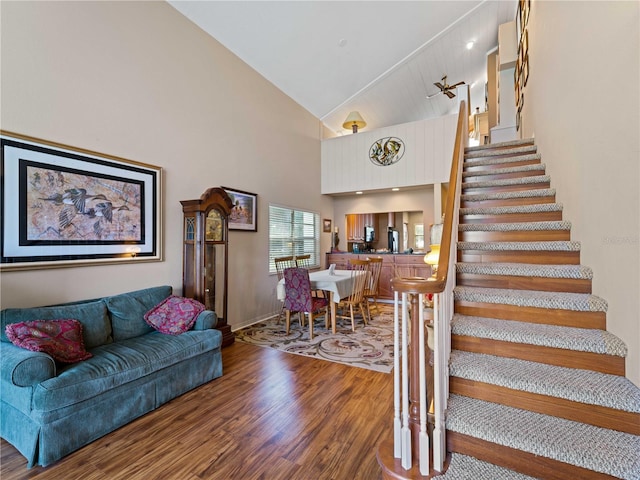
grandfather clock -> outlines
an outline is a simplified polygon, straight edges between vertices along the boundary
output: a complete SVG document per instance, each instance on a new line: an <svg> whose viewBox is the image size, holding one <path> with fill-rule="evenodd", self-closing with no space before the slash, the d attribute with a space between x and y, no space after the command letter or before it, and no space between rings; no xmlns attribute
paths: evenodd
<svg viewBox="0 0 640 480"><path fill-rule="evenodd" d="M208 310L214 311L219 319L216 328L223 333L223 347L234 342L235 337L228 322L227 313L228 259L228 217L233 205L231 200L224 189L215 187L207 189L199 199L181 201L183 208L183 295L197 300L204 304Z"/></svg>

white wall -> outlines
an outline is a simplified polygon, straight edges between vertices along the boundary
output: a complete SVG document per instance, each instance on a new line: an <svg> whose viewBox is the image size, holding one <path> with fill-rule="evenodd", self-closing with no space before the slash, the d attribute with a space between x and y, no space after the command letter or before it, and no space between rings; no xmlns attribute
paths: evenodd
<svg viewBox="0 0 640 480"><path fill-rule="evenodd" d="M366 130L340 137L322 140L321 157L322 193L331 194L398 187L420 186L449 181L449 177L457 124L457 114L426 120L413 122L372 130ZM402 140L405 146L404 155L397 163L385 166L374 165L370 159L370 148L376 141L389 137L396 137Z"/></svg>
<svg viewBox="0 0 640 480"><path fill-rule="evenodd" d="M560 202L564 203L564 218L572 222L572 239L582 242L582 263L594 269L593 292L608 301L607 325L609 330L624 340L630 349L626 364L628 378L640 386L640 98L640 34L640 4L636 2L564 2L534 1L531 6L528 37L530 66L529 81L526 88L521 133L524 137L534 136Z"/></svg>
<svg viewBox="0 0 640 480"><path fill-rule="evenodd" d="M229 322L232 326L257 320L280 308L275 296L275 276L268 276L268 206L270 202L316 211L324 218L333 218L331 198L320 195L320 138L322 130L318 120L164 2L1 2L1 120L2 129L159 166L164 169L164 262L84 267L1 273L1 307L42 305L102 296L167 283L180 293L182 281L182 212L179 200L196 199L209 187L222 185L259 194L258 233L234 232L230 233ZM323 237L322 251L329 249L329 235Z"/></svg>

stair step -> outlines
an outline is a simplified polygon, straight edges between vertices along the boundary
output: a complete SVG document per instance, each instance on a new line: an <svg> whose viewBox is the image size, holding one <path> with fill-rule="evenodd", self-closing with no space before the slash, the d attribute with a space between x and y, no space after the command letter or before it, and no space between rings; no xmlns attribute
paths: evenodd
<svg viewBox="0 0 640 480"><path fill-rule="evenodd" d="M443 474L432 477L433 479L446 480L478 480L482 479L503 480L536 480L534 477L528 476L500 466L485 462L469 456L458 453L452 453L450 462L448 466L447 471Z"/></svg>
<svg viewBox="0 0 640 480"><path fill-rule="evenodd" d="M640 479L640 436L602 428L573 421L463 396L452 394L449 399L446 423L446 430L496 445L496 450L484 448L487 456L495 455L496 462L491 458L481 457L495 464L505 457L501 446L532 454L539 472L546 459L576 467L626 479ZM448 435L448 446L451 451L460 451L460 446L457 442L457 435ZM596 478L583 475L583 471L577 471L571 476L552 477L557 478Z"/></svg>
<svg viewBox="0 0 640 480"><path fill-rule="evenodd" d="M530 145L534 144L534 138L526 138L524 139L520 139L494 143L469 147L465 147L465 153L471 152L492 150L496 149L526 145Z"/></svg>
<svg viewBox="0 0 640 480"><path fill-rule="evenodd" d="M460 216L487 215L496 215L496 216L512 214L524 214L550 212L563 212L563 205L560 203L544 203L542 204L519 205L513 206L483 207L476 207L460 208L459 212Z"/></svg>
<svg viewBox="0 0 640 480"><path fill-rule="evenodd" d="M463 242L520 241L528 240L549 241L566 241L570 240L571 223L567 221L542 221L540 222L487 223L463 223L459 224L459 240Z"/></svg>
<svg viewBox="0 0 640 480"><path fill-rule="evenodd" d="M533 204L508 206L460 208L460 223L502 223L511 222L515 223L522 222L551 221L561 221L563 217L563 208L562 204L556 203L544 203L540 204Z"/></svg>
<svg viewBox="0 0 640 480"><path fill-rule="evenodd" d="M462 190L465 194L474 193L482 193L488 191L496 192L497 191L517 191L522 190L548 188L550 184L550 176L546 175L536 175L523 177L473 182L463 182L461 186Z"/></svg>
<svg viewBox="0 0 640 480"><path fill-rule="evenodd" d="M606 315L607 305L606 301L594 295L579 293L555 292L474 287L468 286L457 286L454 290L454 304L455 312L465 315L519 321L542 324L554 324L562 326L606 330Z"/></svg>
<svg viewBox="0 0 640 480"><path fill-rule="evenodd" d="M516 206L521 205L549 203L555 203L555 197L556 193L555 189L547 188L543 189L533 189L493 192L486 192L470 194L462 194L460 198L461 200L461 207L465 208L472 207Z"/></svg>
<svg viewBox="0 0 640 480"><path fill-rule="evenodd" d="M498 304L558 310L567 310L581 312L607 312L607 302L603 299L594 295L562 292L548 292L521 290L457 286L454 290L454 300L468 302Z"/></svg>
<svg viewBox="0 0 640 480"><path fill-rule="evenodd" d="M580 243L569 241L514 242L475 242L461 241L457 243L458 253L458 262L509 262L547 264L580 264Z"/></svg>
<svg viewBox="0 0 640 480"><path fill-rule="evenodd" d="M567 327L551 323L517 321L508 318L499 319L456 313L452 321L452 342L455 349L513 358L518 358L551 365L557 365L595 371L617 375L624 375L627 347L619 338L603 329Z"/></svg>
<svg viewBox="0 0 640 480"><path fill-rule="evenodd" d="M492 157L503 156L512 156L517 155L532 154L537 152L537 146L533 145L525 145L521 146L515 146L512 148L499 148L479 150L465 151L464 159L472 159Z"/></svg>
<svg viewBox="0 0 640 480"><path fill-rule="evenodd" d="M580 265L557 265L514 263L502 263L494 262L490 263L460 262L456 264L457 280L457 285L507 289L558 291L578 293L591 293L591 286L593 274L592 270L588 267Z"/></svg>
<svg viewBox="0 0 640 480"><path fill-rule="evenodd" d="M575 279L582 279L591 280L593 277L593 272L591 268L581 265L544 265L513 263L493 263L489 264L467 263L458 263L455 270L460 273L507 276L526 276L550 278Z"/></svg>
<svg viewBox="0 0 640 480"><path fill-rule="evenodd" d="M545 175L546 165L540 163L530 165L518 166L477 171L465 171L462 173L462 177L467 182L474 181L473 178L483 179L487 179L487 177L491 177L495 179L506 178L518 178L525 175Z"/></svg>
<svg viewBox="0 0 640 480"><path fill-rule="evenodd" d="M507 157L490 157L466 160L463 164L463 172L473 172L490 171L495 169L531 165L536 165L541 163L541 154L526 154Z"/></svg>
<svg viewBox="0 0 640 480"><path fill-rule="evenodd" d="M464 351L452 350L450 364L450 386L451 392L541 413L548 414L593 425L640 435L640 389L624 376L610 375L588 370L581 370L517 359Z"/></svg>

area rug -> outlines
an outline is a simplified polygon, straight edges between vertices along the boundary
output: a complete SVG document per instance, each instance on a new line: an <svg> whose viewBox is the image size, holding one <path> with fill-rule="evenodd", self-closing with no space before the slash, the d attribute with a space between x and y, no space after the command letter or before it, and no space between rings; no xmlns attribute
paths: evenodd
<svg viewBox="0 0 640 480"><path fill-rule="evenodd" d="M364 327L361 316L356 317L356 331L352 333L350 320L338 319L336 325L336 334L324 327L324 317L317 318L314 323L314 338L310 341L308 324L300 328L298 315L292 316L290 334L286 334L284 317L278 322L278 316L236 331L236 340L255 345L272 348L288 353L296 354L390 374L393 367L393 310L391 306L381 305L380 314L374 314L368 325Z"/></svg>

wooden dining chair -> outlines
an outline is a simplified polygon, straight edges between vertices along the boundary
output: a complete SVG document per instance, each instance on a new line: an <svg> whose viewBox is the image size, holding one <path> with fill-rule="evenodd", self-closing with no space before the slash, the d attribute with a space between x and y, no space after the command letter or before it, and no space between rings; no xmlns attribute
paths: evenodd
<svg viewBox="0 0 640 480"><path fill-rule="evenodd" d="M415 266L402 264L399 265L395 264L394 267L394 278L413 278L417 276L417 270Z"/></svg>
<svg viewBox="0 0 640 480"><path fill-rule="evenodd" d="M302 268L311 269L313 266L311 260L311 254L306 254L304 255L296 256L295 258L296 266ZM312 293L313 296L320 297L328 298L328 294L321 290L313 290Z"/></svg>
<svg viewBox="0 0 640 480"><path fill-rule="evenodd" d="M284 277L284 273L285 269L295 267L297 266L295 257L291 256L287 256L283 257L278 257L274 259L278 281L282 280ZM285 310L284 301L281 310L276 321L278 324ZM301 315L300 321L301 327L305 324L302 316Z"/></svg>
<svg viewBox="0 0 640 480"><path fill-rule="evenodd" d="M369 264L369 260L350 259L348 265L351 272L351 292L348 297L341 299L338 305L342 312L347 306L349 309L349 316L342 313L340 315L336 314L336 318L340 318L351 319L352 331L355 331L355 321L354 308L358 307L362 315L364 324L368 325L368 319L364 305L365 299L364 295L369 277L368 268Z"/></svg>
<svg viewBox="0 0 640 480"><path fill-rule="evenodd" d="M371 303L374 303L377 315L380 311L377 300L379 292L379 283L382 269L383 261L382 257L371 257L373 258L368 258L369 262L368 268L369 272L369 277L368 282L365 288L364 295L369 319L371 319Z"/></svg>
<svg viewBox="0 0 640 480"><path fill-rule="evenodd" d="M328 303L327 299L314 297L311 294L311 283L308 270L304 268L286 268L284 272L285 284L285 299L284 303L286 323L286 333L289 334L290 328L290 317L291 313L296 312L308 315L309 331L310 339L313 339L314 318L322 314L323 310L325 317L325 328L329 329L329 320Z"/></svg>
<svg viewBox="0 0 640 480"><path fill-rule="evenodd" d="M312 267L311 260L311 256L310 254L306 254L304 255L296 256L295 258L296 266L302 268L306 268L308 269Z"/></svg>

